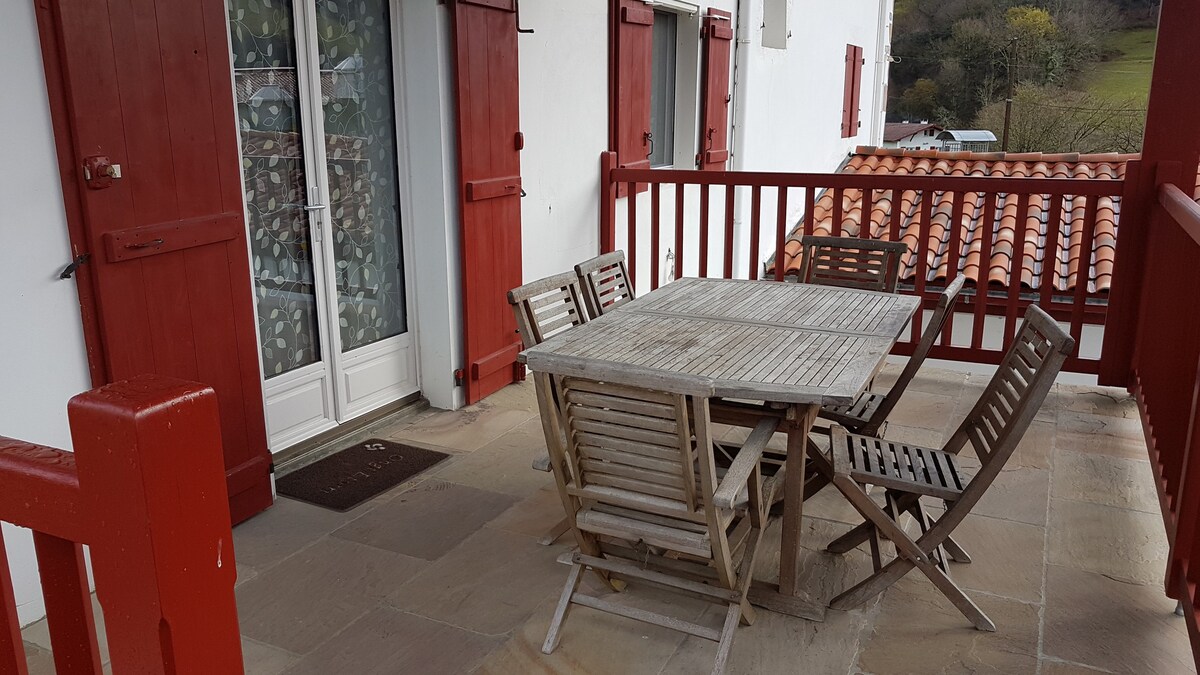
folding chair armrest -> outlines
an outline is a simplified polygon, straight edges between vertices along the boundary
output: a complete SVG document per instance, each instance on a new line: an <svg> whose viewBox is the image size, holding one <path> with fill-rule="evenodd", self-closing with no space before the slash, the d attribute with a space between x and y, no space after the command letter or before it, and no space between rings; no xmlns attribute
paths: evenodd
<svg viewBox="0 0 1200 675"><path fill-rule="evenodd" d="M768 443L779 425L779 418L761 420L754 428L734 459L713 495L714 506L725 509L733 509L741 489L745 486L753 471L760 461Z"/></svg>

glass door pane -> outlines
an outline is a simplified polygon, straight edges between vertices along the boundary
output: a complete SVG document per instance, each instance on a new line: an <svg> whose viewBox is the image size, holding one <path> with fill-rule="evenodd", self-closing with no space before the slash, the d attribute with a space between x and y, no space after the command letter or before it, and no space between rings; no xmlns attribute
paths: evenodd
<svg viewBox="0 0 1200 675"><path fill-rule="evenodd" d="M318 327L318 311L308 207L308 190L303 143L293 4L286 0L233 0L229 12L232 50L243 159L244 184L264 374L267 379L321 360Z"/></svg>
<svg viewBox="0 0 1200 675"><path fill-rule="evenodd" d="M342 352L346 352L408 331L400 227L395 101L390 18L387 0L316 0L316 32L324 124L333 257Z"/></svg>

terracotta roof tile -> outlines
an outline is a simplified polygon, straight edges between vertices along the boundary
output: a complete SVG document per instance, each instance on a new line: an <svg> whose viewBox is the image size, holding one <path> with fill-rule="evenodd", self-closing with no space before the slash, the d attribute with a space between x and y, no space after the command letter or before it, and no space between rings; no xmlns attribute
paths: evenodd
<svg viewBox="0 0 1200 675"><path fill-rule="evenodd" d="M1058 234L1054 250L1047 250L1050 222L1050 199L1036 194L1029 197L1023 214L1019 196L1000 194L993 204L984 204L984 195L977 193L964 194L962 216L954 222L954 193L935 192L929 196L929 239L925 252L929 282L941 281L953 276L949 271L951 242L957 241L959 247L958 266L968 279L977 283L981 275L981 251L986 225L991 227L991 255L982 273L991 286L1009 287L1009 266L1014 256L1020 256L1018 283L1026 290L1039 289L1048 282L1056 292L1073 292L1078 279L1086 204L1083 198L1064 198L1057 222ZM1123 179L1126 161L1139 157L1135 154L1023 153L982 153L859 147L843 166L843 173L874 174L1113 179ZM1100 197L1097 201L1096 223L1086 280L1088 293L1106 293L1110 287L1120 209L1120 197ZM843 235L891 239L892 193L875 191L866 229L863 225L863 190L843 190L841 231ZM901 280L914 281L925 196L909 189L899 194L900 227L897 238L909 245L910 253L902 263ZM814 233L831 234L834 230L834 191L826 190L816 199L813 210ZM786 241L783 254L786 274L799 272L798 241L803 232L803 218Z"/></svg>

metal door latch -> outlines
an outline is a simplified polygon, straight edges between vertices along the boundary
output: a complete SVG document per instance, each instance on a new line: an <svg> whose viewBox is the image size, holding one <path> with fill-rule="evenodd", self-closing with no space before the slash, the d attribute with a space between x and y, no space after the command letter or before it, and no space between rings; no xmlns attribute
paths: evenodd
<svg viewBox="0 0 1200 675"><path fill-rule="evenodd" d="M66 266L59 276L60 279L70 279L79 268L89 260L91 254L85 253L76 257L71 263Z"/></svg>
<svg viewBox="0 0 1200 675"><path fill-rule="evenodd" d="M109 157L97 155L84 158L83 168L85 181L89 188L100 189L111 187L113 180L122 178L121 164L115 164L110 161Z"/></svg>

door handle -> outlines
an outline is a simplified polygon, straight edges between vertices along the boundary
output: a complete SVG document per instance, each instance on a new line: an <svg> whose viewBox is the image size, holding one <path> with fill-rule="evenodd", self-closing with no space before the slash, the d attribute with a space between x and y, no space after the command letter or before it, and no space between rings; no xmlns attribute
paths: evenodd
<svg viewBox="0 0 1200 675"><path fill-rule="evenodd" d="M324 204L310 204L304 206L304 210L308 212L312 212L322 210L328 208L328 205Z"/></svg>

